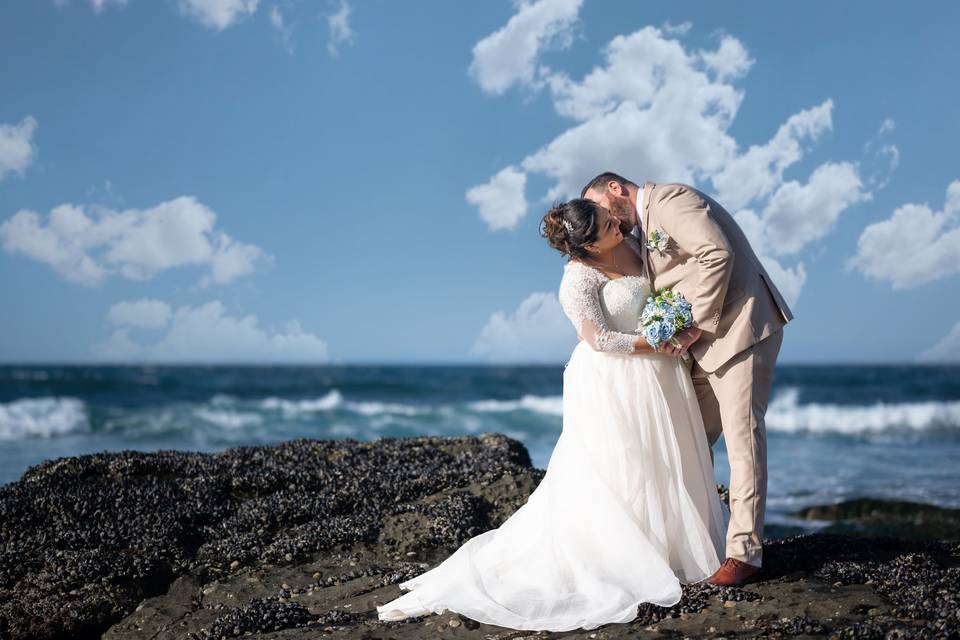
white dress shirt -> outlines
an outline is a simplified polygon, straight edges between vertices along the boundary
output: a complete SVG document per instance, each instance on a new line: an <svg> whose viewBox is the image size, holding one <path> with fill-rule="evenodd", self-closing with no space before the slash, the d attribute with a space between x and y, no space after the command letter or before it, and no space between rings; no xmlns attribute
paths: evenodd
<svg viewBox="0 0 960 640"><path fill-rule="evenodd" d="M646 194L643 185L641 185L638 190L637 215L638 223L641 218L641 213L644 209L645 198ZM631 234L643 242L643 234L639 224L637 224L631 230Z"/></svg>

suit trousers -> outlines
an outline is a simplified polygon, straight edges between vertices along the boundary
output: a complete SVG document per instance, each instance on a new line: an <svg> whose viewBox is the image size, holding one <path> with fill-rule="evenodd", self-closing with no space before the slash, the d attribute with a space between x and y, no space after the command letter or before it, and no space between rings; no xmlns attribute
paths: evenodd
<svg viewBox="0 0 960 640"><path fill-rule="evenodd" d="M767 454L765 420L776 360L783 338L782 328L730 359L714 372L706 372L695 362L690 369L712 454L712 447L722 434L724 438L730 467L729 495L730 499L730 519L726 540L726 555L758 567L762 565L762 545L767 483Z"/></svg>

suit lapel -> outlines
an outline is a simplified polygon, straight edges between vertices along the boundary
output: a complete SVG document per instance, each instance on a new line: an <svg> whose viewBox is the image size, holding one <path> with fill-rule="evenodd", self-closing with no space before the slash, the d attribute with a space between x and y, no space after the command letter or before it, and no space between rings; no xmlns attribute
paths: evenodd
<svg viewBox="0 0 960 640"><path fill-rule="evenodd" d="M654 183L649 182L645 182L643 189L642 202L642 226L639 240L642 246L644 253L644 261L651 287L655 287L655 274L651 264L653 257L652 253L647 247L646 238L649 238L649 214L651 195Z"/></svg>
<svg viewBox="0 0 960 640"><path fill-rule="evenodd" d="M655 183L649 182L645 182L643 189L642 206L642 219L641 240L646 244L645 239L650 236L649 222L651 193Z"/></svg>

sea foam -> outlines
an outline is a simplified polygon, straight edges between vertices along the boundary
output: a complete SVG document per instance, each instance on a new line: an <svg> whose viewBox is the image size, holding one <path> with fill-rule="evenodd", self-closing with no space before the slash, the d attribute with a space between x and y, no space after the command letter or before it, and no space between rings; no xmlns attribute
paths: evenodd
<svg viewBox="0 0 960 640"><path fill-rule="evenodd" d="M226 410L199 408L193 413L198 417L214 425L229 429L235 429L250 426L256 426L263 423L263 419L259 414Z"/></svg>
<svg viewBox="0 0 960 640"><path fill-rule="evenodd" d="M302 414L333 410L341 406L344 399L338 390L333 390L320 398L292 400L284 398L274 397L265 398L259 403L259 407L264 410L281 411L285 416L290 417Z"/></svg>
<svg viewBox="0 0 960 640"><path fill-rule="evenodd" d="M871 405L846 405L819 403L800 403L800 390L796 388L786 388L778 393L768 407L766 423L769 430L780 432L798 432L860 434L902 430L919 431L960 429L960 401L933 401L894 403L879 402Z"/></svg>
<svg viewBox="0 0 960 640"><path fill-rule="evenodd" d="M556 416L562 416L562 396L545 396L525 395L518 400L483 400L470 403L468 408L477 412L494 412L498 413L520 411L526 411Z"/></svg>
<svg viewBox="0 0 960 640"><path fill-rule="evenodd" d="M367 416L376 416L390 414L409 416L429 414L436 410L434 407L408 404L373 401L346 401L340 391L335 389L318 398L296 400L274 397L265 398L259 402L259 409L270 411L281 411L286 418L304 414L342 410Z"/></svg>
<svg viewBox="0 0 960 640"><path fill-rule="evenodd" d="M19 399L8 403L0 403L0 440L14 440L31 437L47 438L61 435L89 430L89 421L85 404L80 399L69 397L40 397Z"/></svg>

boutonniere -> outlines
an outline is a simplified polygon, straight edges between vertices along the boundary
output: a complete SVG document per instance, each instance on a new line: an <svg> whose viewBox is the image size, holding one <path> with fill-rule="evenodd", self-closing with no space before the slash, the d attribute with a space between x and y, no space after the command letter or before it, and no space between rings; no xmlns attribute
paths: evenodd
<svg viewBox="0 0 960 640"><path fill-rule="evenodd" d="M659 230L653 230L649 236L646 246L651 251L655 250L662 255L666 251L670 237L666 234Z"/></svg>

